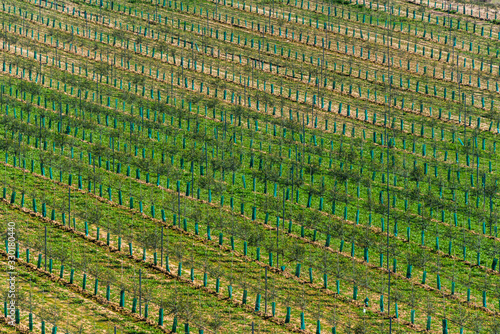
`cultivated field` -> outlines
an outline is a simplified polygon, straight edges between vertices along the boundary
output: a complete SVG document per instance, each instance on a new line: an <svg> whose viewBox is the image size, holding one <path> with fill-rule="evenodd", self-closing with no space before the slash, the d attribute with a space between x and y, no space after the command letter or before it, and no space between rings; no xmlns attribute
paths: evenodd
<svg viewBox="0 0 500 334"><path fill-rule="evenodd" d="M116 0L75 0L69 1L3 0L0 6L0 192L0 210L5 246L0 249L5 282L0 284L4 302L0 333L417 333L500 333L499 147L500 117L500 20L495 5L430 1L304 0ZM16 291L15 328L8 324L9 286L7 282L9 253L15 257Z"/></svg>

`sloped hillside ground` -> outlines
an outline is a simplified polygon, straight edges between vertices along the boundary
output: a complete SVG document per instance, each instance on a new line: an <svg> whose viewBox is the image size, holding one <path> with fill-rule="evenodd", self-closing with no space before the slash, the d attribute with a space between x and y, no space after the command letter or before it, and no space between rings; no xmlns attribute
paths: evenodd
<svg viewBox="0 0 500 334"><path fill-rule="evenodd" d="M500 240L498 234L498 172L500 20L493 5L424 1L250 1L234 0L174 1L162 0L74 1L4 0L0 5L0 122L0 213L6 243L0 250L5 282L0 285L4 301L0 332L43 333L494 333L500 332ZM8 271L14 268L16 296L9 296ZM14 326L7 324L8 305L14 300Z"/></svg>

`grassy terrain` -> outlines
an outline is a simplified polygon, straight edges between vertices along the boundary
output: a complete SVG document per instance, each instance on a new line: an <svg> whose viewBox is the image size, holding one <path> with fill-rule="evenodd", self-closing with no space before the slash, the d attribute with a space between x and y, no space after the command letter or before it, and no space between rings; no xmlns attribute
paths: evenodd
<svg viewBox="0 0 500 334"><path fill-rule="evenodd" d="M167 332L244 333L328 332L347 333L498 333L500 329L500 242L498 231L499 50L499 28L490 9L449 7L436 2L302 1L109 1L75 0L62 3L35 0L5 1L0 5L0 115L0 180L3 198L0 204L1 221L15 221L17 254L19 331L54 331L73 333L155 333ZM6 267L8 249L2 248L2 264ZM8 300L6 284L1 293Z"/></svg>

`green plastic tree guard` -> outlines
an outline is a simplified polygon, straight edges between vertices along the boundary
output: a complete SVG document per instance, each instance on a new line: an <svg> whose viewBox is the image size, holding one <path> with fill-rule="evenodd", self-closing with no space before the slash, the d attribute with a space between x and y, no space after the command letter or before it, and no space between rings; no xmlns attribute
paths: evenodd
<svg viewBox="0 0 500 334"><path fill-rule="evenodd" d="M95 280L94 291L94 295L97 295L98 293L98 288L99 282L97 278Z"/></svg>
<svg viewBox="0 0 500 334"><path fill-rule="evenodd" d="M244 289L243 294L242 300L242 304L246 304L247 302L247 295L248 293L246 289Z"/></svg>
<svg viewBox="0 0 500 334"><path fill-rule="evenodd" d="M137 299L135 296L133 299L132 309L131 312L134 313L136 313L137 305Z"/></svg>
<svg viewBox="0 0 500 334"><path fill-rule="evenodd" d="M125 292L126 291L122 290L120 292L120 299L119 306L123 308L125 305Z"/></svg>
<svg viewBox="0 0 500 334"><path fill-rule="evenodd" d="M296 277L300 277L301 269L301 265L299 262L296 267L295 277L296 275Z"/></svg>
<svg viewBox="0 0 500 334"><path fill-rule="evenodd" d="M259 312L260 310L261 295L259 294L257 294L255 306L255 312Z"/></svg>
<svg viewBox="0 0 500 334"><path fill-rule="evenodd" d="M442 333L444 334L448 334L448 326L447 319L443 319L442 322Z"/></svg>
<svg viewBox="0 0 500 334"><path fill-rule="evenodd" d="M159 326L163 326L163 322L164 314L163 308L160 308L159 311L159 315L158 324Z"/></svg>
<svg viewBox="0 0 500 334"><path fill-rule="evenodd" d="M287 307L286 310L285 324L290 323L291 311L291 307Z"/></svg>
<svg viewBox="0 0 500 334"><path fill-rule="evenodd" d="M412 266L413 265L409 264L408 263L407 268L406 278L410 279L412 276Z"/></svg>

